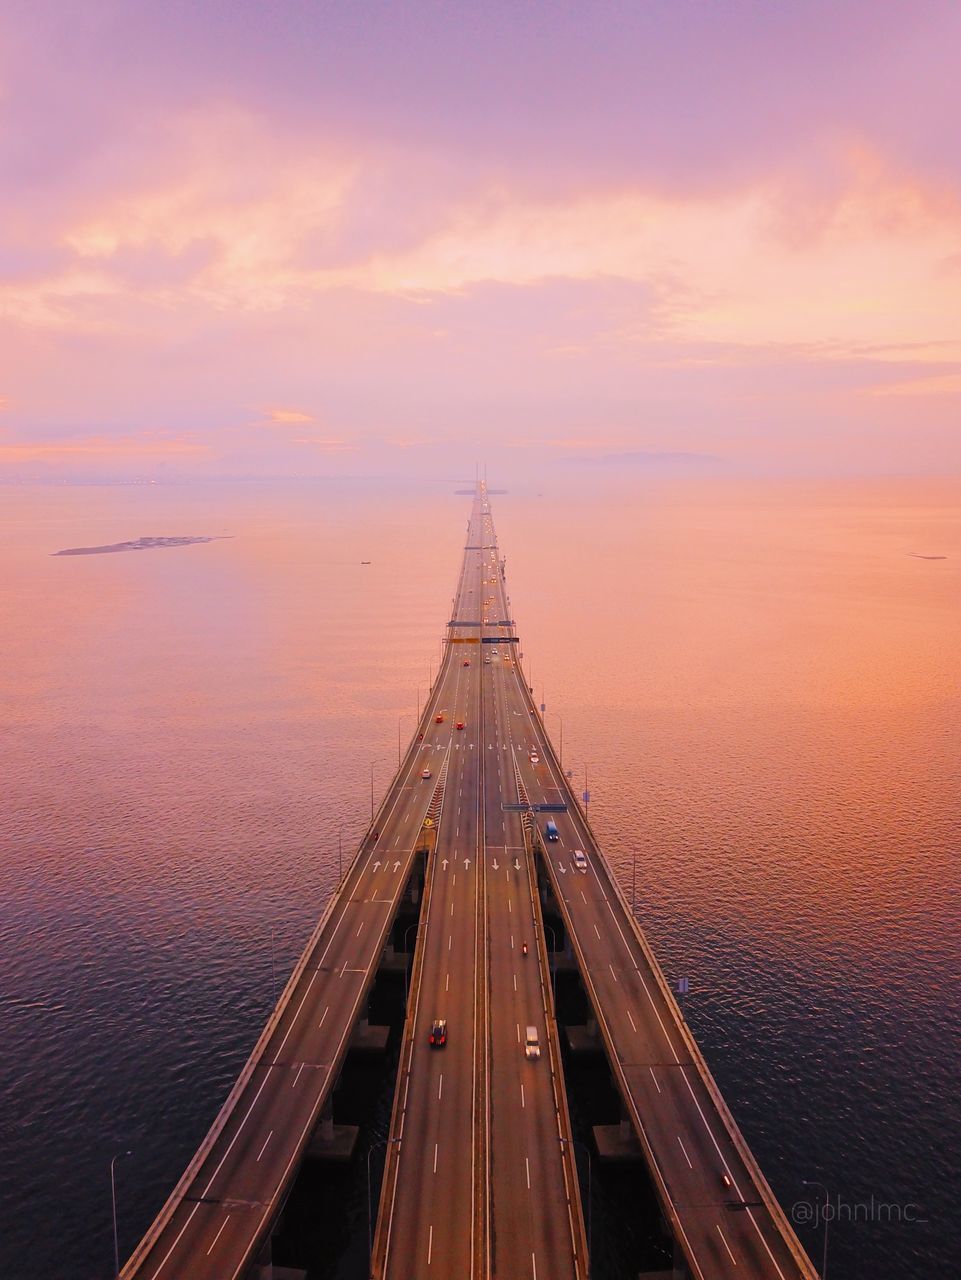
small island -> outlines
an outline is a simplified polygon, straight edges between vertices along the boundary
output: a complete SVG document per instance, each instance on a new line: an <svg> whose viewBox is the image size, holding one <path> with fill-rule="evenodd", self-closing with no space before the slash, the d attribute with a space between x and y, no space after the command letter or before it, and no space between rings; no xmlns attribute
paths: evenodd
<svg viewBox="0 0 961 1280"><path fill-rule="evenodd" d="M87 555L102 554L158 548L184 546L199 543L208 543L220 539L229 535L218 536L185 536L141 537L134 541L126 541L110 545L65 549L52 554L56 556Z"/></svg>

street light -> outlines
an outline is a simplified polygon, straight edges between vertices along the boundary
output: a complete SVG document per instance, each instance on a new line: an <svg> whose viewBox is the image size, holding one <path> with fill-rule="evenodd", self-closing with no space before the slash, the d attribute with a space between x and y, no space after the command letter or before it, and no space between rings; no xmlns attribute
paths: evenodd
<svg viewBox="0 0 961 1280"><path fill-rule="evenodd" d="M407 945L407 941L410 931L419 927L419 919L406 928L404 934L404 951L405 955L404 976L404 1006L406 1011L408 997L408 972L406 960Z"/></svg>
<svg viewBox="0 0 961 1280"><path fill-rule="evenodd" d="M131 1156L133 1152L126 1150L114 1155L110 1163L110 1171L112 1206L113 1235L115 1270L115 1277L119 1279L120 1273L119 1248L117 1216L117 1211L115 1177L115 1164L118 1159Z"/></svg>
<svg viewBox="0 0 961 1280"><path fill-rule="evenodd" d="M563 720L560 714L557 711L550 713L558 719L560 726L559 751L559 762L563 770Z"/></svg>
<svg viewBox="0 0 961 1280"><path fill-rule="evenodd" d="M828 1217L827 1210L830 1199L830 1194L826 1186L820 1182L814 1181L802 1180L802 1185L806 1187L812 1187L824 1192L825 1200L823 1253L822 1260L821 1280L826 1280L827 1274L828 1239Z"/></svg>
<svg viewBox="0 0 961 1280"><path fill-rule="evenodd" d="M373 1274L372 1260L373 1240L372 1207L371 1179L370 1170L370 1156L375 1149L395 1144L400 1145L401 1138L390 1138L377 1141L368 1148L366 1160L367 1164L367 1189L368 1217L369 1273L372 1280Z"/></svg>
<svg viewBox="0 0 961 1280"><path fill-rule="evenodd" d="M410 714L409 710L399 713L398 720L398 768L400 767L401 761L401 725L404 718Z"/></svg>
<svg viewBox="0 0 961 1280"><path fill-rule="evenodd" d="M590 1150L585 1144L578 1140L561 1137L559 1140L562 1144L566 1142L570 1143L575 1149L574 1161L577 1168L576 1148L583 1150L587 1156L588 1183L587 1206L587 1240L588 1254L586 1270L586 1274L589 1279L591 1272L592 1232L592 1208L591 1204L592 1188L592 1163Z"/></svg>
<svg viewBox="0 0 961 1280"><path fill-rule="evenodd" d="M557 1013L557 998L556 965L552 960L553 955L557 953L557 937L554 929L545 922L543 927L546 933L550 934L552 939L551 950L548 957L549 961L549 967L551 975L556 1019Z"/></svg>

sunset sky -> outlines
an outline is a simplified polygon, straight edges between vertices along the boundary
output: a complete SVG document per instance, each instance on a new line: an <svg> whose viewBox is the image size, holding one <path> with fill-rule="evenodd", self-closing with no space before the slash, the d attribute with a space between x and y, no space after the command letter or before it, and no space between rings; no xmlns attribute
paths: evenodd
<svg viewBox="0 0 961 1280"><path fill-rule="evenodd" d="M0 478L469 473L480 457L499 475L559 465L713 467L764 474L957 474L961 468L961 6L954 0L602 0L591 3L374 3L369 0L0 0Z"/></svg>

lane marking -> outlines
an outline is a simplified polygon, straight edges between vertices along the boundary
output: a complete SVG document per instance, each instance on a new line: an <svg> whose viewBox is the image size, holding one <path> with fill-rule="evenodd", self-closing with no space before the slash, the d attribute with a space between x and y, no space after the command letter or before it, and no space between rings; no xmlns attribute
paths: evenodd
<svg viewBox="0 0 961 1280"><path fill-rule="evenodd" d="M434 1151L433 1168L433 1172L435 1175L437 1171L438 1155L438 1145L439 1144L435 1143Z"/></svg>
<svg viewBox="0 0 961 1280"><path fill-rule="evenodd" d="M719 1225L715 1224L717 1230L732 1262L733 1265L737 1266L737 1262L723 1234Z"/></svg>
<svg viewBox="0 0 961 1280"><path fill-rule="evenodd" d="M684 1155L690 1169L693 1169L693 1165L681 1139L679 1135L677 1135L677 1140Z"/></svg>
<svg viewBox="0 0 961 1280"><path fill-rule="evenodd" d="M443 1078L443 1074L441 1074L439 1079L438 1090L438 1102L442 1096Z"/></svg>
<svg viewBox="0 0 961 1280"><path fill-rule="evenodd" d="M654 1072L653 1067L649 1067L650 1073L657 1089L658 1093L661 1093L661 1088Z"/></svg>
<svg viewBox="0 0 961 1280"><path fill-rule="evenodd" d="M207 1251L207 1257L211 1254L221 1235L226 1227L229 1220L229 1214L228 1214Z"/></svg>
<svg viewBox="0 0 961 1280"><path fill-rule="evenodd" d="M427 1260L428 1266L431 1264L432 1249L433 1229L432 1224L429 1229L429 1236Z"/></svg>
<svg viewBox="0 0 961 1280"><path fill-rule="evenodd" d="M529 1158L525 1157L526 1179L527 1185L527 1189L530 1190L531 1188L530 1173Z"/></svg>
<svg viewBox="0 0 961 1280"><path fill-rule="evenodd" d="M259 1154L258 1153L257 1162L259 1162L265 1151L273 1135L273 1129L268 1134L268 1135L264 1142Z"/></svg>
<svg viewBox="0 0 961 1280"><path fill-rule="evenodd" d="M626 1010L627 1016L635 1033L637 1032L637 1028L631 1015L630 1010Z"/></svg>

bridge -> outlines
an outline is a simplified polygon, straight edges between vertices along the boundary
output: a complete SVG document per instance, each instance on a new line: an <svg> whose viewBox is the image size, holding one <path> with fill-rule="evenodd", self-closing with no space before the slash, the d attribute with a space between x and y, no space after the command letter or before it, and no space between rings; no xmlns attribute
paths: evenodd
<svg viewBox="0 0 961 1280"><path fill-rule="evenodd" d="M402 903L417 905L416 938L383 1179L369 1272L379 1280L458 1276L478 1280L588 1280L590 1257L553 995L545 909L558 913L592 1010L587 1032L607 1061L623 1107L622 1142L643 1158L673 1244L675 1276L816 1280L816 1274L736 1125L559 764L518 664L516 636L486 488L481 484L473 502L442 667L393 783L208 1134L121 1274L124 1280L271 1280L271 1241L303 1161L334 1138L331 1099L351 1046L367 1033L367 1002L377 972L394 949L392 935ZM436 1022L446 1022L446 1044L430 1045Z"/></svg>

